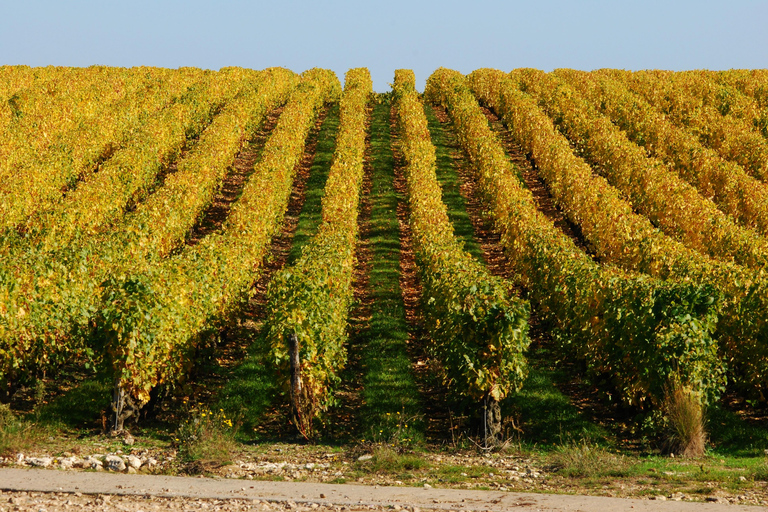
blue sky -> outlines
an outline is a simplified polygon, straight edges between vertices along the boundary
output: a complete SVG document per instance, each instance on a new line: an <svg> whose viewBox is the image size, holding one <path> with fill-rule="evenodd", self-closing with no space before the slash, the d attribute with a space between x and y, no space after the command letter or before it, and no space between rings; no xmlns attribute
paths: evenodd
<svg viewBox="0 0 768 512"><path fill-rule="evenodd" d="M231 65L255 68L283 66L298 72L314 66L333 69L342 81L345 70L362 65L371 69L375 91L387 91L396 68L414 69L419 89L433 69L443 66L466 72L485 66L508 70L519 67L595 69L599 67L685 69L768 68L768 1L577 1L551 0L518 2L479 0L475 2L400 0L373 2L291 0L266 2L228 0L144 1L25 0L5 3L0 21L0 64L87 66L93 64L121 66L148 65L168 67L191 66L215 69Z"/></svg>

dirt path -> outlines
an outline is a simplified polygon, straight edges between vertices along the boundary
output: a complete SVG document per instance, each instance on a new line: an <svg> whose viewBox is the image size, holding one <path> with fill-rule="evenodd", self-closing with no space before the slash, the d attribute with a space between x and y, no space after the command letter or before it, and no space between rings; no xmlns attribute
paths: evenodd
<svg viewBox="0 0 768 512"><path fill-rule="evenodd" d="M0 510L64 510L72 508L90 509L147 510L160 508L175 509L247 510L252 509L359 510L407 509L411 512L417 512L421 509L479 511L528 510L549 511L700 511L755 511L758 507L709 503L674 502L583 496L405 487L374 487L355 485L236 480L163 476L1 468L0 473Z"/></svg>

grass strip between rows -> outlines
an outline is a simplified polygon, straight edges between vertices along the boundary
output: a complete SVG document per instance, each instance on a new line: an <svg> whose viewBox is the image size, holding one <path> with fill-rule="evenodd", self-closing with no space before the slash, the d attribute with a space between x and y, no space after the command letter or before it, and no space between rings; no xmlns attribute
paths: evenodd
<svg viewBox="0 0 768 512"><path fill-rule="evenodd" d="M371 316L368 329L361 333L361 342L356 346L361 355L363 405L360 413L362 436L368 440L410 442L422 440L424 436L424 423L421 398L414 377L411 358L408 351L409 331L400 279L401 240L397 210L399 201L405 200L394 187L394 160L390 122L391 96L387 95L374 105L371 117L370 155L371 159L371 189L369 199L371 207L368 240L372 255L370 270L369 287L371 291Z"/></svg>
<svg viewBox="0 0 768 512"><path fill-rule="evenodd" d="M295 263L301 256L304 246L313 238L323 220L322 209L322 204L325 193L325 188L333 161L333 157L340 125L340 111L338 102L330 105L318 136L313 162L305 186L304 199L287 262L289 265Z"/></svg>
<svg viewBox="0 0 768 512"><path fill-rule="evenodd" d="M454 149L452 140L447 129L442 126L431 106L424 109L432 143L435 147L436 165L438 170L437 179L441 187L443 200L447 207L448 218L453 227L455 236L463 243L464 250L481 262L483 258L482 248L476 239L472 222L468 213L465 199L461 192L461 181L455 161Z"/></svg>
<svg viewBox="0 0 768 512"><path fill-rule="evenodd" d="M274 434L269 425L268 414L271 409L289 401L287 390L282 387L281 369L276 366L265 327L267 319L261 315L253 319L255 323L242 322L233 335L246 337L248 349L245 359L227 374L225 385L219 394L216 410L222 407L227 414L241 424L240 435L246 440ZM333 154L339 126L339 106L337 102L326 105L327 111L315 134L314 152L308 176L301 186L305 198L297 203L298 217L285 265L291 265L290 255L294 252L297 238L301 237L306 243L317 230L322 221L321 202L323 191L333 160ZM307 197L316 201L315 205L307 207ZM279 424L280 429L290 422L286 419ZM296 178L295 191L301 178ZM297 258L302 253L299 249Z"/></svg>

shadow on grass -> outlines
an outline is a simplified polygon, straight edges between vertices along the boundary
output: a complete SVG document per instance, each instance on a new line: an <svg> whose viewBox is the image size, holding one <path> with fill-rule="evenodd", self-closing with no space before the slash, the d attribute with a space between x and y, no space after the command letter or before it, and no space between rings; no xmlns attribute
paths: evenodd
<svg viewBox="0 0 768 512"><path fill-rule="evenodd" d="M732 457L760 457L765 456L765 452L768 448L768 429L754 424L739 417L735 412L728 410L719 403L707 409L706 414L707 423L706 427L709 434L710 445L714 454Z"/></svg>
<svg viewBox="0 0 768 512"><path fill-rule="evenodd" d="M572 373L573 368L562 368L546 345L532 345L529 355L529 373L521 391L510 396L503 404L504 409L517 420L519 429L516 439L522 451L530 450L545 454L549 470L567 478L589 479L601 477L620 478L630 476L634 462L618 448L617 436L621 434L603 423L589 411L583 412L573 403L573 399L557 387L581 379Z"/></svg>
<svg viewBox="0 0 768 512"><path fill-rule="evenodd" d="M415 441L423 438L423 424L419 392L415 382L408 350L408 327L400 282L400 235L397 209L399 197L393 185L395 165L390 130L390 102L388 98L374 106L371 121L371 183L370 202L371 206L369 240L372 256L369 284L372 298L370 326L355 343L356 349L362 351L361 364L363 375L363 408L360 412L361 436L373 440L389 440L394 437Z"/></svg>
<svg viewBox="0 0 768 512"><path fill-rule="evenodd" d="M103 430L102 418L108 416L111 409L111 398L112 384L106 376L97 375L83 380L62 395L53 398L46 404L41 406L27 416L30 420L34 419L39 425L62 430L96 429Z"/></svg>
<svg viewBox="0 0 768 512"><path fill-rule="evenodd" d="M602 446L612 446L610 433L584 416L572 403L569 397L565 395L555 386L555 382L564 376L554 370L542 368L534 363L530 366L529 374L521 391L510 396L503 404L505 408L518 423L518 427L523 431L519 433L519 439L522 444L538 448L545 451L554 449L558 444L592 442Z"/></svg>
<svg viewBox="0 0 768 512"><path fill-rule="evenodd" d="M278 381L274 362L270 360L270 346L262 334L258 332L246 358L240 365L232 369L219 393L218 403L215 408L220 408L239 425L239 432L238 439L242 441L248 441L259 440L266 432L258 427L263 426L268 412L281 395L281 390L275 385ZM266 435L271 438L271 428Z"/></svg>

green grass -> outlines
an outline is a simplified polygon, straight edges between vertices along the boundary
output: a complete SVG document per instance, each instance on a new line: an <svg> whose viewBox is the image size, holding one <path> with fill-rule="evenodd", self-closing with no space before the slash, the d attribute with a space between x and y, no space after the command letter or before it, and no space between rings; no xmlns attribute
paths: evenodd
<svg viewBox="0 0 768 512"><path fill-rule="evenodd" d="M708 432L713 453L729 457L763 457L766 449L768 449L768 429L759 427L745 421L732 412L717 404L705 410L706 427Z"/></svg>
<svg viewBox="0 0 768 512"><path fill-rule="evenodd" d="M219 393L218 403L213 407L223 409L232 418L238 426L238 440L247 441L260 437L254 432L263 421L266 413L275 401L282 395L280 390L276 385L275 364L269 359L270 347L261 332L253 334L253 341L246 358L242 363L233 369L226 379L226 383Z"/></svg>
<svg viewBox="0 0 768 512"><path fill-rule="evenodd" d="M519 441L530 449L534 448L543 451L555 450L557 446L572 444L595 443L602 447L613 447L614 443L610 432L587 418L574 406L569 397L562 393L556 386L556 382L567 382L570 378L565 371L552 365L553 354L543 348L538 348L528 354L530 366L528 375L520 392L512 394L503 404L503 410L515 418L523 432L519 434Z"/></svg>
<svg viewBox="0 0 768 512"><path fill-rule="evenodd" d="M431 106L425 105L425 112L432 141L436 151L437 178L442 190L442 198L448 209L448 217L454 228L454 235L464 243L464 249L478 260L483 262L482 250L474 235L474 229L466 208L466 202L460 191L461 179L458 173L454 157L456 154L462 156L455 147L450 133L438 120Z"/></svg>
<svg viewBox="0 0 768 512"><path fill-rule="evenodd" d="M91 378L84 380L68 392L39 407L34 414L35 420L41 424L56 428L73 430L85 428L100 428L99 421L103 413L108 415L111 411L111 397L112 387L107 378L98 375Z"/></svg>
<svg viewBox="0 0 768 512"><path fill-rule="evenodd" d="M419 395L412 372L411 361L407 350L408 328L399 280L400 237L397 210L398 201L404 200L394 189L394 159L391 148L390 119L390 101L388 97L374 106L371 122L371 148L372 168L370 200L371 208L369 239L372 254L371 273L369 283L373 300L370 324L352 348L362 354L361 363L363 374L363 409L360 413L362 434L366 439L388 440L394 436L415 440L423 438L423 425Z"/></svg>
<svg viewBox="0 0 768 512"><path fill-rule="evenodd" d="M313 162L305 187L305 200L302 207L288 260L289 265L294 263L301 255L302 249L316 233L322 219L322 200L325 186L333 160L336 138L340 123L340 108L338 103L334 103L330 107L319 131Z"/></svg>
<svg viewBox="0 0 768 512"><path fill-rule="evenodd" d="M39 429L35 428L35 425L16 416L7 404L0 404L0 456L14 456L17 452L24 451L33 446L40 440L41 433Z"/></svg>

